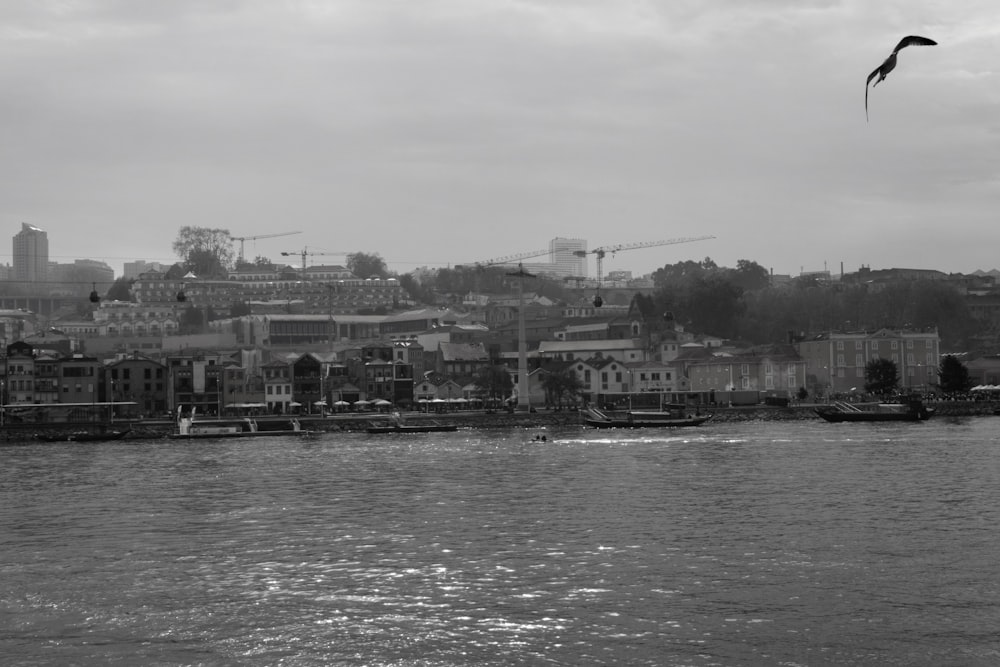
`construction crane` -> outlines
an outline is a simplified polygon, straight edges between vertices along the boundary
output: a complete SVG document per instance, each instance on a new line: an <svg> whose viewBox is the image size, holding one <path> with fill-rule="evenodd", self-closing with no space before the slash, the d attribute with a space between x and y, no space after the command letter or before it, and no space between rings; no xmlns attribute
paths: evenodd
<svg viewBox="0 0 1000 667"><path fill-rule="evenodd" d="M603 259L608 254L614 255L618 252L628 250L653 247L698 241L703 240L714 239L714 236L701 236L699 237L688 237L656 241L641 242L600 247L592 250L586 251L579 250L572 253L579 257L584 257L588 254L596 254L597 281L599 286L603 283Z"/></svg>
<svg viewBox="0 0 1000 667"><path fill-rule="evenodd" d="M480 286L480 274L484 269L504 264L508 264L516 262L520 263L521 260L537 257L549 254L550 250L537 250L527 252L514 254L477 262L473 262L470 266L475 270L473 292L478 294Z"/></svg>
<svg viewBox="0 0 1000 667"><path fill-rule="evenodd" d="M253 241L259 239L280 237L302 233L299 231L293 231L291 232L287 232L250 236L239 237L231 236L232 240L240 242L240 248L238 258L239 262L245 262L244 249L244 241L249 240Z"/></svg>
<svg viewBox="0 0 1000 667"><path fill-rule="evenodd" d="M303 280L304 279L307 266L307 257L314 256L346 256L352 253L343 252L333 253L318 251L310 251L306 245L301 251L295 252L281 252L281 256L301 256L301 267Z"/></svg>
<svg viewBox="0 0 1000 667"><path fill-rule="evenodd" d="M474 262L472 266L481 267L485 267L516 262L522 260L549 254L551 251L547 250L539 250L505 256L479 262Z"/></svg>
<svg viewBox="0 0 1000 667"><path fill-rule="evenodd" d="M584 257L588 254L595 254L596 258L597 278L597 292L593 300L594 306L598 308L603 305L603 300L600 294L600 289L603 283L603 259L609 253L613 255L621 251L662 246L716 238L712 236L702 236L700 237L688 237L656 241L641 242L600 247L589 251L574 251L574 256Z"/></svg>

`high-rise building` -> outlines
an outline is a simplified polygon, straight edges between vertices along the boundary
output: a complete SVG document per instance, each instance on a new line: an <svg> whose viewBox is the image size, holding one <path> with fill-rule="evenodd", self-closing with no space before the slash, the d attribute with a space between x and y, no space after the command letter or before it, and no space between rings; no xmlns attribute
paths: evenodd
<svg viewBox="0 0 1000 667"><path fill-rule="evenodd" d="M550 257L550 263L556 266L558 274L564 277L574 276L579 277L587 277L587 241L583 239L573 239L558 237L551 240L549 245Z"/></svg>
<svg viewBox="0 0 1000 667"><path fill-rule="evenodd" d="M46 282L48 272L49 252L47 234L44 230L23 222L21 231L13 237L13 279L18 281L35 282Z"/></svg>

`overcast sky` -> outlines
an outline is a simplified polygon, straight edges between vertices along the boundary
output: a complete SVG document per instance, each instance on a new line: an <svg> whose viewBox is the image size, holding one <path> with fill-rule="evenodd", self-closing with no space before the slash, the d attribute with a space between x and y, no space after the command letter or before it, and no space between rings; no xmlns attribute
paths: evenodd
<svg viewBox="0 0 1000 667"><path fill-rule="evenodd" d="M967 0L309 0L6 0L0 6L0 236L11 238L25 221L48 231L52 259L99 258L121 271L122 262L138 259L174 261L171 246L181 225L226 228L236 237L300 230L295 236L246 242L246 254L300 263L279 253L310 250L309 264L343 263L342 252L378 252L393 270L473 262L545 248L553 237L583 238L595 247L709 235L716 239L620 252L605 259L604 270L652 271L668 263L709 257L725 267L747 258L783 275L805 270L910 267L962 272L1000 267L1000 80L1000 2ZM869 93L870 122L865 119L864 81L907 33L932 37L939 46L904 48L897 69ZM10 262L10 241L0 254L0 262Z"/></svg>

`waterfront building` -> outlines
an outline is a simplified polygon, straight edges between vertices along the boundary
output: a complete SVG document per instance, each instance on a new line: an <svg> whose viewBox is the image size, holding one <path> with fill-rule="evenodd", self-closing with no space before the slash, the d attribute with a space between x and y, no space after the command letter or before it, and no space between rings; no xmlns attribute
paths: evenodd
<svg viewBox="0 0 1000 667"><path fill-rule="evenodd" d="M292 401L290 407L299 409L299 411L310 412L316 403L323 398L323 374L324 362L318 355L311 353L304 353L291 360Z"/></svg>
<svg viewBox="0 0 1000 667"><path fill-rule="evenodd" d="M474 376L484 367L492 364L489 354L482 343L461 343L439 342L435 360L436 364L435 370L446 375L455 377L460 376Z"/></svg>
<svg viewBox="0 0 1000 667"><path fill-rule="evenodd" d="M3 368L3 384L0 393L4 399L1 403L34 403L35 389L35 353L32 346L22 341L17 341L6 346L6 355Z"/></svg>
<svg viewBox="0 0 1000 667"><path fill-rule="evenodd" d="M799 389L807 385L806 363L793 349L784 347L765 351L752 350L747 352L719 353L700 359L688 359L682 362L688 383L688 389L693 392L726 391L750 391L771 393L785 397L793 397Z"/></svg>
<svg viewBox="0 0 1000 667"><path fill-rule="evenodd" d="M181 406L188 413L193 407L202 415L221 415L223 396L222 392L224 365L228 360L224 354L188 349L166 356L164 361L167 371L167 389L170 412Z"/></svg>
<svg viewBox="0 0 1000 667"><path fill-rule="evenodd" d="M59 403L95 403L99 398L98 381L100 377L101 363L97 358L74 353L71 357L65 357L59 360L58 379L60 396Z"/></svg>
<svg viewBox="0 0 1000 667"><path fill-rule="evenodd" d="M292 367L287 361L276 359L261 365L261 371L263 376L264 398L268 412L274 414L287 414L291 411L292 395Z"/></svg>
<svg viewBox="0 0 1000 667"><path fill-rule="evenodd" d="M544 360L572 361L577 360L586 360L598 357L614 359L618 361L631 363L648 360L648 353L640 339L630 339L601 340L563 341L555 340L543 341L539 344L538 351L539 357Z"/></svg>
<svg viewBox="0 0 1000 667"><path fill-rule="evenodd" d="M153 359L136 353L115 360L105 365L102 384L104 400L115 402L135 402L135 406L122 406L115 409L115 414L121 416L158 416L169 412L169 405L167 389L167 366Z"/></svg>
<svg viewBox="0 0 1000 667"><path fill-rule="evenodd" d="M61 402L59 374L60 366L59 357L54 354L46 352L41 352L35 357L33 381L34 388L32 401L36 403L54 403Z"/></svg>
<svg viewBox="0 0 1000 667"><path fill-rule="evenodd" d="M867 364L877 358L887 359L895 363L900 379L900 388L904 390L925 391L937 383L937 373L940 363L940 340L937 329L933 327L919 330L881 328L874 331L844 332L829 332L807 337L794 345L806 364L807 389L818 395L857 392L864 391Z"/></svg>
<svg viewBox="0 0 1000 667"><path fill-rule="evenodd" d="M686 391L688 387L687 378L677 371L676 366L668 361L649 360L625 365L628 373L628 391L632 393L668 393Z"/></svg>

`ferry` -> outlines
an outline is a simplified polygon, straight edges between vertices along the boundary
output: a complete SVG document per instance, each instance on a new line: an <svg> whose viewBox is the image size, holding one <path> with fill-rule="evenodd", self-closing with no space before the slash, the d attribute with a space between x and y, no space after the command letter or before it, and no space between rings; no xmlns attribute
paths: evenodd
<svg viewBox="0 0 1000 667"><path fill-rule="evenodd" d="M271 430L261 430L256 420L249 417L213 419L196 417L196 408L186 417L179 406L177 420L177 430L167 436L172 439L204 439L227 438L247 438L269 436L305 436L311 434L311 431L303 430L299 421L295 417L288 419L287 428Z"/></svg>

